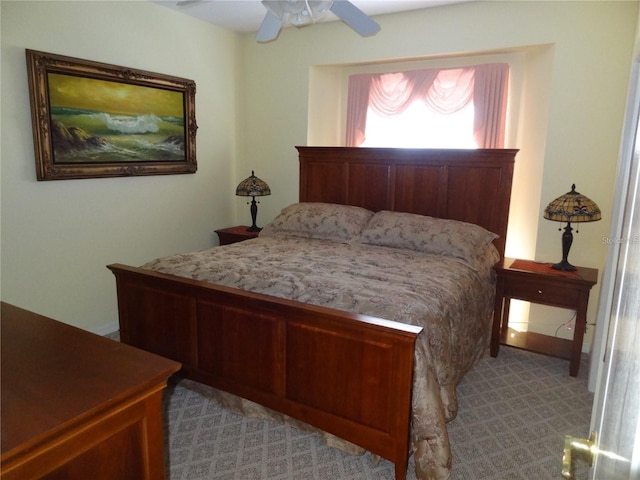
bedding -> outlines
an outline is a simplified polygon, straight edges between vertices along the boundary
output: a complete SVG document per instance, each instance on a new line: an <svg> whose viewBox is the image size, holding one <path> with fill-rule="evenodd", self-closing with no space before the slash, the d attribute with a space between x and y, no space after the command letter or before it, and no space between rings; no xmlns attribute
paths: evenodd
<svg viewBox="0 0 640 480"><path fill-rule="evenodd" d="M296 236L304 238L334 240L340 242L348 242L358 237L373 215L371 211L360 207L319 202L303 202L293 204L283 209L275 219L264 227L260 234L262 237L273 236Z"/></svg>
<svg viewBox="0 0 640 480"><path fill-rule="evenodd" d="M500 256L491 242L496 236L475 225L393 212L376 212L342 205L303 203L289 206L265 228L257 239L196 252L168 256L145 264L142 268L293 300L420 326L424 328L416 343L412 407L411 446L418 474L428 478L447 478L452 458L445 424L457 414L456 386L462 377L488 349L495 282L492 267Z"/></svg>
<svg viewBox="0 0 640 480"><path fill-rule="evenodd" d="M495 249L491 248L492 242L499 236L477 225L455 220L437 218L408 213L388 211L380 211L375 214L358 237L358 241L365 244L400 248L435 254L455 257L474 264L480 262L478 267L482 269L482 263L487 256L492 254Z"/></svg>

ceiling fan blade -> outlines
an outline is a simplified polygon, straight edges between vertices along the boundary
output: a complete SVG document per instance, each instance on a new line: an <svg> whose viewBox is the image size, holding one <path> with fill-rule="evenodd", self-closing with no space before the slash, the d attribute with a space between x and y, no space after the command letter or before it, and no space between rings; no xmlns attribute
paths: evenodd
<svg viewBox="0 0 640 480"><path fill-rule="evenodd" d="M362 36L369 36L377 33L380 29L380 25L368 16L349 1L345 0L335 0L329 9L345 23Z"/></svg>
<svg viewBox="0 0 640 480"><path fill-rule="evenodd" d="M205 0L180 0L175 3L179 7L189 7L203 2Z"/></svg>
<svg viewBox="0 0 640 480"><path fill-rule="evenodd" d="M257 33L256 38L257 42L267 42L275 39L278 35L283 24L283 20L279 18L274 14L270 11L267 11L263 21Z"/></svg>

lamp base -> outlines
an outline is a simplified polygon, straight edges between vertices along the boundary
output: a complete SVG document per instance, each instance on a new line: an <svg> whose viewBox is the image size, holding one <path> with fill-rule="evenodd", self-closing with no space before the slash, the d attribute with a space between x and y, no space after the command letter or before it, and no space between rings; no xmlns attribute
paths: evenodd
<svg viewBox="0 0 640 480"><path fill-rule="evenodd" d="M551 267L554 269L561 271L576 271L577 269L576 267L572 265L567 261L563 259L561 262L552 265Z"/></svg>
<svg viewBox="0 0 640 480"><path fill-rule="evenodd" d="M572 228L570 222L568 222L565 228L562 237L562 252L563 254L561 262L560 262L551 266L553 268L560 271L577 271L576 267L572 265L568 262L568 255L573 241Z"/></svg>
<svg viewBox="0 0 640 480"><path fill-rule="evenodd" d="M257 213L258 208L257 207L257 203L260 203L255 200L255 196L253 196L251 201L250 204L250 210L252 221L252 225L245 230L248 232L258 232L262 230L262 228L258 227L256 223Z"/></svg>

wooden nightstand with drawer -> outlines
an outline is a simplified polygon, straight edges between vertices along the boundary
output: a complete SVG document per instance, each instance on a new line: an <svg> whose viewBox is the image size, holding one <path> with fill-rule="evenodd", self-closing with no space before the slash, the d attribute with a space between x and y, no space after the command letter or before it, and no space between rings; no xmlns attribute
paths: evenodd
<svg viewBox="0 0 640 480"><path fill-rule="evenodd" d="M570 360L570 376L578 376L582 346L586 323L586 317L590 290L597 282L598 270L579 266L575 272L564 272L553 269L550 264L510 258L506 258L494 267L497 275L496 292L490 352L493 357L497 356L500 344L507 345ZM517 332L508 328L510 302L511 298L539 304L576 310L576 319L573 339L569 340L531 332Z"/></svg>
<svg viewBox="0 0 640 480"><path fill-rule="evenodd" d="M224 228L226 229L215 230L219 238L220 245L226 245L235 243L250 239L257 238L260 232L258 231L248 231L249 226L234 226L236 227Z"/></svg>

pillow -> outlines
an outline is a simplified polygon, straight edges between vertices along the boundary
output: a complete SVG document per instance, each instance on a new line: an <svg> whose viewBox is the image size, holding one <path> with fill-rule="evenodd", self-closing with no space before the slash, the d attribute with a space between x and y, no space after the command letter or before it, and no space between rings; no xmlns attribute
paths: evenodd
<svg viewBox="0 0 640 480"><path fill-rule="evenodd" d="M275 219L264 227L260 234L261 237L282 235L307 238L329 240L346 243L359 235L374 213L361 207L315 202L306 202L293 204L283 209Z"/></svg>
<svg viewBox="0 0 640 480"><path fill-rule="evenodd" d="M380 211L373 216L363 231L358 241L365 244L413 250L427 253L445 255L472 261L486 252L486 247L499 236L477 225L459 221L432 217L400 212Z"/></svg>

